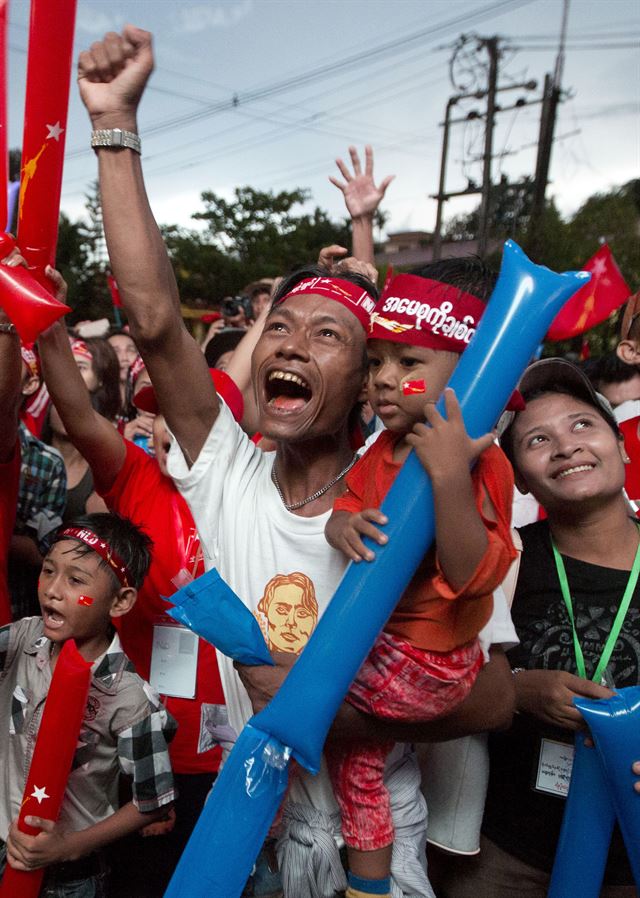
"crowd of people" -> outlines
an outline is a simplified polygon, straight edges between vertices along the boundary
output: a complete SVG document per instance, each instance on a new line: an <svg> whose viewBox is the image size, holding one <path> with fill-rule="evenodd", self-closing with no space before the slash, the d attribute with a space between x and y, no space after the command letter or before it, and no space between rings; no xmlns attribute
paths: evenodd
<svg viewBox="0 0 640 898"><path fill-rule="evenodd" d="M371 148L362 163L354 147L333 182L343 194L352 223L352 257L335 245L278 278L252 282L239 297L220 298L204 341L196 343L182 321L176 282L146 195L138 143L108 145L114 128L137 136L137 110L154 64L150 34L128 25L79 56L79 90L94 129L103 135L97 153L106 242L129 323L96 337L94 326L54 323L27 347L0 308L0 595L9 623L0 630L0 705L3 710L0 869L45 870L42 896L152 898L163 895L226 755L250 717L270 701L305 647L349 563L368 565L388 539L380 503L412 450L433 484L436 537L351 686L329 733L319 774L295 768L285 799L242 894L248 898L367 898L500 898L547 895L566 798L566 784L551 786L539 772L558 743L570 759L574 738L588 736L574 697L607 698L618 688L640 684L640 523L640 319L633 296L625 307L617 353L582 366L552 357L531 363L495 430L473 440L467 435L456 396L446 385L490 301L496 275L476 257L443 260L389 279L380 293L373 261L373 217L392 178L375 183ZM24 821L40 832L27 834L16 823L46 697L62 646L70 639L93 669L89 697L59 819L50 819L40 793ZM214 567L259 623L274 665L241 666L166 616L173 592ZM615 829L601 896L623 898L637 895L621 834ZM57 271L47 268L52 292L63 301L67 287ZM529 498L513 529L515 496ZM461 759L473 748L473 780ZM21 264L19 250L2 264ZM435 409L444 390L445 415Z"/></svg>

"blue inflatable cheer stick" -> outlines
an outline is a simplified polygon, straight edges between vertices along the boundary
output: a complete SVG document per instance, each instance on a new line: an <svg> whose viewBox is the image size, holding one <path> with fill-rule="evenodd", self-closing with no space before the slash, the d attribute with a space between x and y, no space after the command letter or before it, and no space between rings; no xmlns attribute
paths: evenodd
<svg viewBox="0 0 640 898"><path fill-rule="evenodd" d="M435 529L431 484L425 470L412 450L381 506L389 521L385 527L388 543L382 547L365 538L364 543L376 551L374 563L349 565L330 604L318 624L307 646L270 704L252 720L253 725L291 747L295 758L310 771L318 772L325 736L353 679L434 539ZM475 439L492 430L532 355L559 309L590 277L585 272L558 274L532 263L515 243L507 240L498 281L477 330L448 383L456 392L468 434ZM437 408L444 414L442 399Z"/></svg>
<svg viewBox="0 0 640 898"><path fill-rule="evenodd" d="M288 780L288 756L281 746L249 724L244 728L224 765L206 802L165 894L165 898L236 898L241 894L253 867L254 860L262 846L285 793Z"/></svg>
<svg viewBox="0 0 640 898"><path fill-rule="evenodd" d="M586 721L592 734L608 786L625 844L636 886L640 892L640 796L633 790L636 778L632 772L632 763L640 759L640 687L630 687L621 689L609 699L591 700L584 698L574 699L574 703Z"/></svg>
<svg viewBox="0 0 640 898"><path fill-rule="evenodd" d="M598 898L601 889L615 817L615 811L610 797L608 784L597 753L593 747L585 747L585 733L577 733L575 741L575 753L569 789L547 898Z"/></svg>
<svg viewBox="0 0 640 898"><path fill-rule="evenodd" d="M258 623L253 615L231 588L214 568L186 585L169 598L174 607L167 609L166 613L209 642L225 655L245 665L274 665Z"/></svg>
<svg viewBox="0 0 640 898"><path fill-rule="evenodd" d="M433 540L434 528L432 494L429 479L414 453L410 454L382 506L388 517L389 545L375 547L376 561L366 565L350 564L335 594L306 647L273 701L248 725L274 738L267 762L262 751L251 753L242 737L231 752L237 770L255 769L255 765L287 762L290 749L309 771L318 771L325 736L348 687ZM456 390L469 436L477 438L492 428L530 358L562 305L590 279L587 273L556 274L531 262L516 244L507 241L499 280L474 338L462 358L449 384ZM170 896L238 898L237 882L247 878L262 844L263 828L248 830L248 823L227 814L237 799L224 795L220 779L208 802L206 815L200 818L166 894ZM191 842L217 846L208 853L212 865L229 873L229 881L219 880L214 892L202 868L203 855L198 848L191 851ZM255 816L262 819L273 805L262 791L255 799ZM235 788L244 792L237 800L247 805L248 787L240 777ZM242 859L225 853L235 842L244 853ZM240 865L229 871L231 857ZM345 633L348 637L349 652L345 652ZM173 884L183 882L183 891Z"/></svg>

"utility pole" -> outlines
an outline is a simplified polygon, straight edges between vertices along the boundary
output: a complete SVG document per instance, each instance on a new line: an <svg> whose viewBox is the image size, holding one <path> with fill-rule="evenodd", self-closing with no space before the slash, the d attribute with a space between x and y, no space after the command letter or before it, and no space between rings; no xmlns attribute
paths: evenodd
<svg viewBox="0 0 640 898"><path fill-rule="evenodd" d="M488 200L491 185L490 180L492 153L492 133L487 135L487 129L493 130L495 116L500 113L529 106L541 102L539 99L527 100L520 98L512 105L503 107L496 105L496 94L503 92L517 90L535 91L538 85L535 79L520 83L512 83L501 87L497 85L497 64L499 56L499 37L478 39L479 47L490 45L495 48L493 79L490 67L487 89L464 93L458 93L450 97L446 107L444 121L440 123L443 128L443 136L438 193L430 196L437 201L436 219L433 237L432 261L440 260L442 245L442 227L445 202L455 197L482 194L486 211L485 218L485 252L486 247L489 218ZM450 129L453 125L485 119L485 143L483 155L479 157L484 163L484 177L483 184L480 188L470 178L466 188L454 191L445 191L447 159L448 155ZM473 110L457 118L451 118L452 109L461 101L471 99L481 100L487 96L487 109L486 113Z"/></svg>
<svg viewBox="0 0 640 898"><path fill-rule="evenodd" d="M451 110L458 101L458 96L449 97L446 108L443 129L443 139L442 143L440 175L437 198L437 206L433 245L433 261L439 260L441 253L442 227L442 222L445 197L445 181L449 139L450 117Z"/></svg>
<svg viewBox="0 0 640 898"><path fill-rule="evenodd" d="M564 0L563 14L559 44L554 75L545 75L544 95L541 116L533 194L527 247L530 254L539 257L543 249L542 224L544 216L546 191L548 180L557 110L561 97L561 83L564 64L564 52L568 20L569 0Z"/></svg>
<svg viewBox="0 0 640 898"><path fill-rule="evenodd" d="M488 227L490 211L491 173L493 133L494 129L499 51L499 40L496 36L483 41L489 56L489 70L487 92L487 108L485 126L485 136L483 162L482 196L479 214L478 254L482 259L486 256L488 237Z"/></svg>

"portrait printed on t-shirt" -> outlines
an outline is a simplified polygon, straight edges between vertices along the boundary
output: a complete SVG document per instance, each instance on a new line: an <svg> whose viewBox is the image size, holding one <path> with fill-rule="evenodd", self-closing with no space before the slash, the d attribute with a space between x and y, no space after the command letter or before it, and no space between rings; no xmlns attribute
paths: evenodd
<svg viewBox="0 0 640 898"><path fill-rule="evenodd" d="M269 580L257 607L256 616L270 651L286 652L300 654L312 633L318 620L318 606L313 583L306 575L300 572L293 572L289 574L278 574Z"/></svg>

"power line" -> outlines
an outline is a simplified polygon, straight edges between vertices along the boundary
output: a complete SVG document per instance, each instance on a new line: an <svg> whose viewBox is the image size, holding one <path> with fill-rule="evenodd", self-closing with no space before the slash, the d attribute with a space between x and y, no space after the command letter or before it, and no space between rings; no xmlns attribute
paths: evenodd
<svg viewBox="0 0 640 898"><path fill-rule="evenodd" d="M283 92L297 89L318 79L332 77L355 66L359 66L373 59L384 58L397 52L407 46L464 24L466 26L487 16L499 14L530 4L535 0L498 0L474 12L467 11L446 21L360 52L333 63L328 63L292 77L241 93L237 93L229 99L210 104L207 108L177 116L147 127L145 131L146 136L163 132L172 128L192 123L238 107L240 105L276 95ZM68 153L69 158L81 153Z"/></svg>

